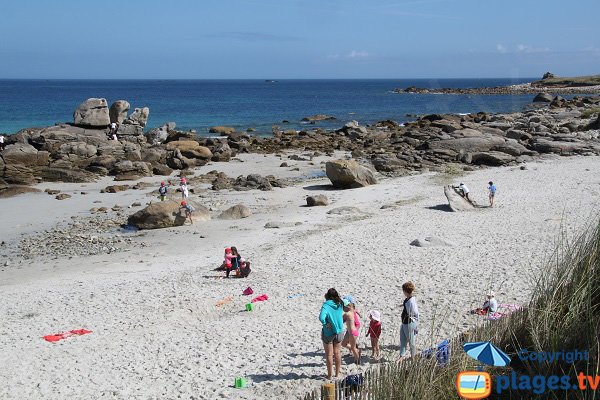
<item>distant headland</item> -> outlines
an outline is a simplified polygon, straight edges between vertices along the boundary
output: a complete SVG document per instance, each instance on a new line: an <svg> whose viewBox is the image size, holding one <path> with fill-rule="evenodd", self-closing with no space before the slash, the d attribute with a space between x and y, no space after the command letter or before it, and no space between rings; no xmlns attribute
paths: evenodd
<svg viewBox="0 0 600 400"><path fill-rule="evenodd" d="M547 71L541 80L515 85L490 87L472 88L421 88L414 86L403 88L397 88L393 90L396 93L438 94L463 94L486 95L519 94L534 94L542 92L556 94L595 94L600 93L600 75L573 77L559 77Z"/></svg>

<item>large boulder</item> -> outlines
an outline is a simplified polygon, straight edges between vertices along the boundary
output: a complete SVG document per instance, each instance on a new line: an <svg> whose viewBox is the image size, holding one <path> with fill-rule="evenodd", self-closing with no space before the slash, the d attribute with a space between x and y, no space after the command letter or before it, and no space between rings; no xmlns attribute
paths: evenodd
<svg viewBox="0 0 600 400"><path fill-rule="evenodd" d="M175 201L166 201L162 202L156 202L152 204L128 217L128 224L136 227L140 229L157 229L177 226L181 226L185 223L186 217L184 210L181 207L179 202ZM195 210L192 215L192 218L197 221L205 221L210 219L210 214L208 209L199 204L191 200L187 202L192 205Z"/></svg>
<svg viewBox="0 0 600 400"><path fill-rule="evenodd" d="M137 180L144 177L152 176L152 168L151 164L139 161L135 161L123 160L115 163L111 172L112 175L115 175L115 180Z"/></svg>
<svg viewBox="0 0 600 400"><path fill-rule="evenodd" d="M212 152L207 147L201 146L198 142L191 140L181 140L167 143L166 149L174 151L174 158L184 159L182 157L189 159L195 159L200 161L203 163L197 163L194 165L203 165L207 162L212 158Z"/></svg>
<svg viewBox="0 0 600 400"><path fill-rule="evenodd" d="M169 124L165 124L158 128L153 128L149 131L146 134L147 141L151 144L157 144L165 142L167 140L169 132Z"/></svg>
<svg viewBox="0 0 600 400"><path fill-rule="evenodd" d="M220 135L225 136L231 134L235 132L235 128L231 127L223 126L214 126L209 129L210 134L211 133L216 133Z"/></svg>
<svg viewBox="0 0 600 400"><path fill-rule="evenodd" d="M95 156L97 152L96 146L88 144L84 142L69 142L61 145L59 151L60 154L68 155L72 154L83 158L87 158Z"/></svg>
<svg viewBox="0 0 600 400"><path fill-rule="evenodd" d="M80 104L74 112L74 124L79 126L100 127L107 127L110 123L109 111L106 99L102 98L90 98Z"/></svg>
<svg viewBox="0 0 600 400"><path fill-rule="evenodd" d="M325 195L321 194L317 194L319 195L309 196L306 198L307 204L308 207L319 206L326 206L330 203L328 199Z"/></svg>
<svg viewBox="0 0 600 400"><path fill-rule="evenodd" d="M220 143L215 146L212 149L213 156L212 156L211 160L217 162L228 162L231 158L234 153L230 147L227 143Z"/></svg>
<svg viewBox="0 0 600 400"><path fill-rule="evenodd" d="M344 189L365 187L366 186L378 183L372 171L353 160L336 160L326 162L326 173L334 187Z"/></svg>
<svg viewBox="0 0 600 400"><path fill-rule="evenodd" d="M125 124L134 125L138 125L145 128L149 115L149 107L144 107L142 108L135 108L134 112L122 122Z"/></svg>
<svg viewBox="0 0 600 400"><path fill-rule="evenodd" d="M109 110L109 115L111 123L115 122L120 124L127 118L127 114L130 108L129 102L122 100L116 100L111 106Z"/></svg>
<svg viewBox="0 0 600 400"><path fill-rule="evenodd" d="M97 177L95 174L88 171L70 168L46 167L42 167L39 174L44 181L57 182L80 183L89 182L93 182Z"/></svg>
<svg viewBox="0 0 600 400"><path fill-rule="evenodd" d="M15 143L7 146L1 154L5 164L21 164L25 166L44 166L49 164L49 153L45 151L39 151L31 145L22 143Z"/></svg>
<svg viewBox="0 0 600 400"><path fill-rule="evenodd" d="M538 93L533 100L533 102L545 102L549 103L552 102L553 98L553 96L547 93Z"/></svg>
<svg viewBox="0 0 600 400"><path fill-rule="evenodd" d="M2 178L5 182L10 184L25 185L29 185L33 184L38 183L37 179L32 168L25 166L21 164L11 164L5 165L2 169Z"/></svg>
<svg viewBox="0 0 600 400"><path fill-rule="evenodd" d="M461 211L468 211L474 209L474 205L467 200L458 193L453 187L448 185L444 187L444 193L448 201L451 210L456 212Z"/></svg>
<svg viewBox="0 0 600 400"><path fill-rule="evenodd" d="M515 161L516 157L507 153L495 151L491 151L487 152L479 152L470 154L470 161L472 164L494 166L499 166L507 164Z"/></svg>
<svg viewBox="0 0 600 400"><path fill-rule="evenodd" d="M432 150L441 149L452 150L458 153L462 151L473 152L483 152L488 151L497 146L501 146L505 145L505 141L503 137L491 136L482 136L475 137L464 137L452 139L427 141L427 147ZM458 132L456 131L452 133Z"/></svg>
<svg viewBox="0 0 600 400"><path fill-rule="evenodd" d="M251 209L242 204L238 204L222 212L218 217L218 219L231 220L246 218L252 215Z"/></svg>

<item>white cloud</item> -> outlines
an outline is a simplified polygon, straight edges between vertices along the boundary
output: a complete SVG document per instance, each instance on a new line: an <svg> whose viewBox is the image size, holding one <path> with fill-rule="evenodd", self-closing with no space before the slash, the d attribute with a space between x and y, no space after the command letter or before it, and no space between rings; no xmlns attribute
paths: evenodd
<svg viewBox="0 0 600 400"><path fill-rule="evenodd" d="M351 59L360 58L364 58L369 56L369 53L365 51L360 51L352 50L346 57Z"/></svg>
<svg viewBox="0 0 600 400"><path fill-rule="evenodd" d="M519 44L516 48L517 48L517 52L526 53L538 53L547 52L551 50L547 47L543 48L538 48L523 44Z"/></svg>
<svg viewBox="0 0 600 400"><path fill-rule="evenodd" d="M497 44L496 47L497 51L500 53L506 53L507 51L507 50L505 46L501 44Z"/></svg>

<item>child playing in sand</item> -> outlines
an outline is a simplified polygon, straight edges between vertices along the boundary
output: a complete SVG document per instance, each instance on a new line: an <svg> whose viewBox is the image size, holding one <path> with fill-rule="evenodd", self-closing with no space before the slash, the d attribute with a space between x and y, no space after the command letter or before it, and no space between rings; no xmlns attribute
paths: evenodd
<svg viewBox="0 0 600 400"><path fill-rule="evenodd" d="M181 203L181 207L179 207L184 209L186 214L186 218L189 218L190 222L190 224L193 224L192 217L192 213L194 210L193 206L185 201L182 201Z"/></svg>
<svg viewBox="0 0 600 400"><path fill-rule="evenodd" d="M237 257L236 255L232 254L232 250L228 246L225 250L223 266L225 267L226 274L226 278L229 278L230 273L232 269L232 260Z"/></svg>
<svg viewBox="0 0 600 400"><path fill-rule="evenodd" d="M165 186L165 182L161 182L161 187L160 185L159 190L160 200L163 201L167 198L166 197L168 190L166 184Z"/></svg>
<svg viewBox="0 0 600 400"><path fill-rule="evenodd" d="M368 314L370 320L369 329L366 336L370 337L371 342L372 352L371 357L375 359L379 359L380 357L379 338L381 334L381 316L379 311L375 310L371 310Z"/></svg>
<svg viewBox="0 0 600 400"><path fill-rule="evenodd" d="M346 332L343 340L341 346L349 349L354 358L356 364L360 365L360 353L357 346L357 342L359 334L360 321L358 320L358 316L353 303L352 304L347 297L343 299L344 312L343 317L346 327Z"/></svg>

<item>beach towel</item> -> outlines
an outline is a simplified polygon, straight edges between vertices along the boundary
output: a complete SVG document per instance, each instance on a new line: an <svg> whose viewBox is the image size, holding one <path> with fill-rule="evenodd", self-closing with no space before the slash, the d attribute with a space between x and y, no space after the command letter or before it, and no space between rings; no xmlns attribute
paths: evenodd
<svg viewBox="0 0 600 400"><path fill-rule="evenodd" d="M505 316L510 314L515 311L519 310L522 307L516 304L510 304L504 303L498 305L498 309L496 312L490 313L487 317L488 320L497 320Z"/></svg>
<svg viewBox="0 0 600 400"><path fill-rule="evenodd" d="M69 337L72 336L78 336L90 333L92 333L93 332L85 329L79 329L77 330L72 330L67 332L59 333L52 335L47 335L43 337L46 341L51 342L56 342Z"/></svg>
<svg viewBox="0 0 600 400"><path fill-rule="evenodd" d="M252 288L251 287L247 287L243 292L243 295L252 295L254 292Z"/></svg>
<svg viewBox="0 0 600 400"><path fill-rule="evenodd" d="M216 306L219 307L228 303L232 301L233 300L233 296L229 296L221 300L219 300L216 304Z"/></svg>
<svg viewBox="0 0 600 400"><path fill-rule="evenodd" d="M252 303L263 301L264 301L268 300L268 296L266 294L262 294L262 295L256 297L251 300Z"/></svg>

